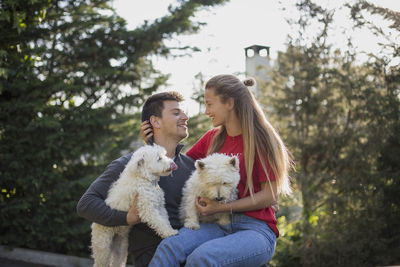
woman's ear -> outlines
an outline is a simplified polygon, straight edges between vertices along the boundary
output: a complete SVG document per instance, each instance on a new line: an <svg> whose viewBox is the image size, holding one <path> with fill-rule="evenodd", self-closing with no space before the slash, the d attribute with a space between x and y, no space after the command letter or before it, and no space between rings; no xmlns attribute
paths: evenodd
<svg viewBox="0 0 400 267"><path fill-rule="evenodd" d="M233 110L235 105L234 104L234 100L231 96L230 98L228 98L227 102L226 102L228 106L229 111L230 110Z"/></svg>
<svg viewBox="0 0 400 267"><path fill-rule="evenodd" d="M159 125L158 118L156 116L152 115L149 120L151 125L152 125L153 128L160 128L160 123Z"/></svg>

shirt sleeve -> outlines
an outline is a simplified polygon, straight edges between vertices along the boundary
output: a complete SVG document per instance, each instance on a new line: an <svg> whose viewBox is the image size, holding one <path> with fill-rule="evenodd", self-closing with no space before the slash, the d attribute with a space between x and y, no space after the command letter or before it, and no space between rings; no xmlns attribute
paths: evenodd
<svg viewBox="0 0 400 267"><path fill-rule="evenodd" d="M261 182L266 182L268 179L272 181L276 180L276 178L269 164L268 160L265 159L264 161L265 165L268 175L266 174L262 165L259 157L257 156L255 160L253 173L253 177L257 177L258 181Z"/></svg>
<svg viewBox="0 0 400 267"><path fill-rule="evenodd" d="M105 172L94 181L80 199L77 205L77 211L78 215L90 221L106 226L112 226L127 225L126 216L127 216L127 212L111 209L105 202L110 186L118 179L125 166L120 160L115 160L106 168Z"/></svg>
<svg viewBox="0 0 400 267"><path fill-rule="evenodd" d="M215 129L209 131L202 136L192 147L192 148L187 151L186 154L188 156L195 160L202 159L200 158L205 158L207 155L207 151L214 135L217 129Z"/></svg>

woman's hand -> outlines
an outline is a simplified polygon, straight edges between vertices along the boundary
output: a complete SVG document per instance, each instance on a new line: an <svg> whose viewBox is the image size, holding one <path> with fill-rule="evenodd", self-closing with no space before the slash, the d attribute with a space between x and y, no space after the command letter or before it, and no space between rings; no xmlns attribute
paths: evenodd
<svg viewBox="0 0 400 267"><path fill-rule="evenodd" d="M280 211L279 210L279 200L277 200L273 202L270 207L274 210L274 212Z"/></svg>
<svg viewBox="0 0 400 267"><path fill-rule="evenodd" d="M225 204L221 203L217 201L206 198L198 197L196 200L196 206L200 214L201 214L204 216L208 216L216 213L221 212L225 210Z"/></svg>
<svg viewBox="0 0 400 267"><path fill-rule="evenodd" d="M152 127L148 120L142 122L140 130L140 135L143 141L147 144L149 144L149 141L150 139L153 135Z"/></svg>

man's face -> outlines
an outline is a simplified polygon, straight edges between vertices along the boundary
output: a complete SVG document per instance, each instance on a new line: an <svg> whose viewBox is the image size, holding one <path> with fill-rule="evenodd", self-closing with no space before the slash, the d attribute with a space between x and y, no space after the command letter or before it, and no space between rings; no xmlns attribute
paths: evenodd
<svg viewBox="0 0 400 267"><path fill-rule="evenodd" d="M177 141L180 141L188 136L187 123L188 117L181 108L179 102L171 100L167 100L163 102L164 106L162 113L162 118L157 118L159 129L159 134L166 135L170 137L176 137Z"/></svg>

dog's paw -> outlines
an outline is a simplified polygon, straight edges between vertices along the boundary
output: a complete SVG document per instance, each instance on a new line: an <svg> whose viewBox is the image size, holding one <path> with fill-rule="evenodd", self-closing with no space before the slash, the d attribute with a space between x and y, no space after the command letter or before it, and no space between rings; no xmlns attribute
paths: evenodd
<svg viewBox="0 0 400 267"><path fill-rule="evenodd" d="M196 230L200 229L200 227L199 223L193 222L185 222L184 225L184 227L191 229Z"/></svg>
<svg viewBox="0 0 400 267"><path fill-rule="evenodd" d="M174 229L172 229L167 231L166 231L163 233L161 235L162 238L166 238L170 236L177 235L178 233L178 231Z"/></svg>
<svg viewBox="0 0 400 267"><path fill-rule="evenodd" d="M223 225L223 226L226 225L230 224L231 222L230 218L226 216L221 217L218 221L218 224Z"/></svg>

